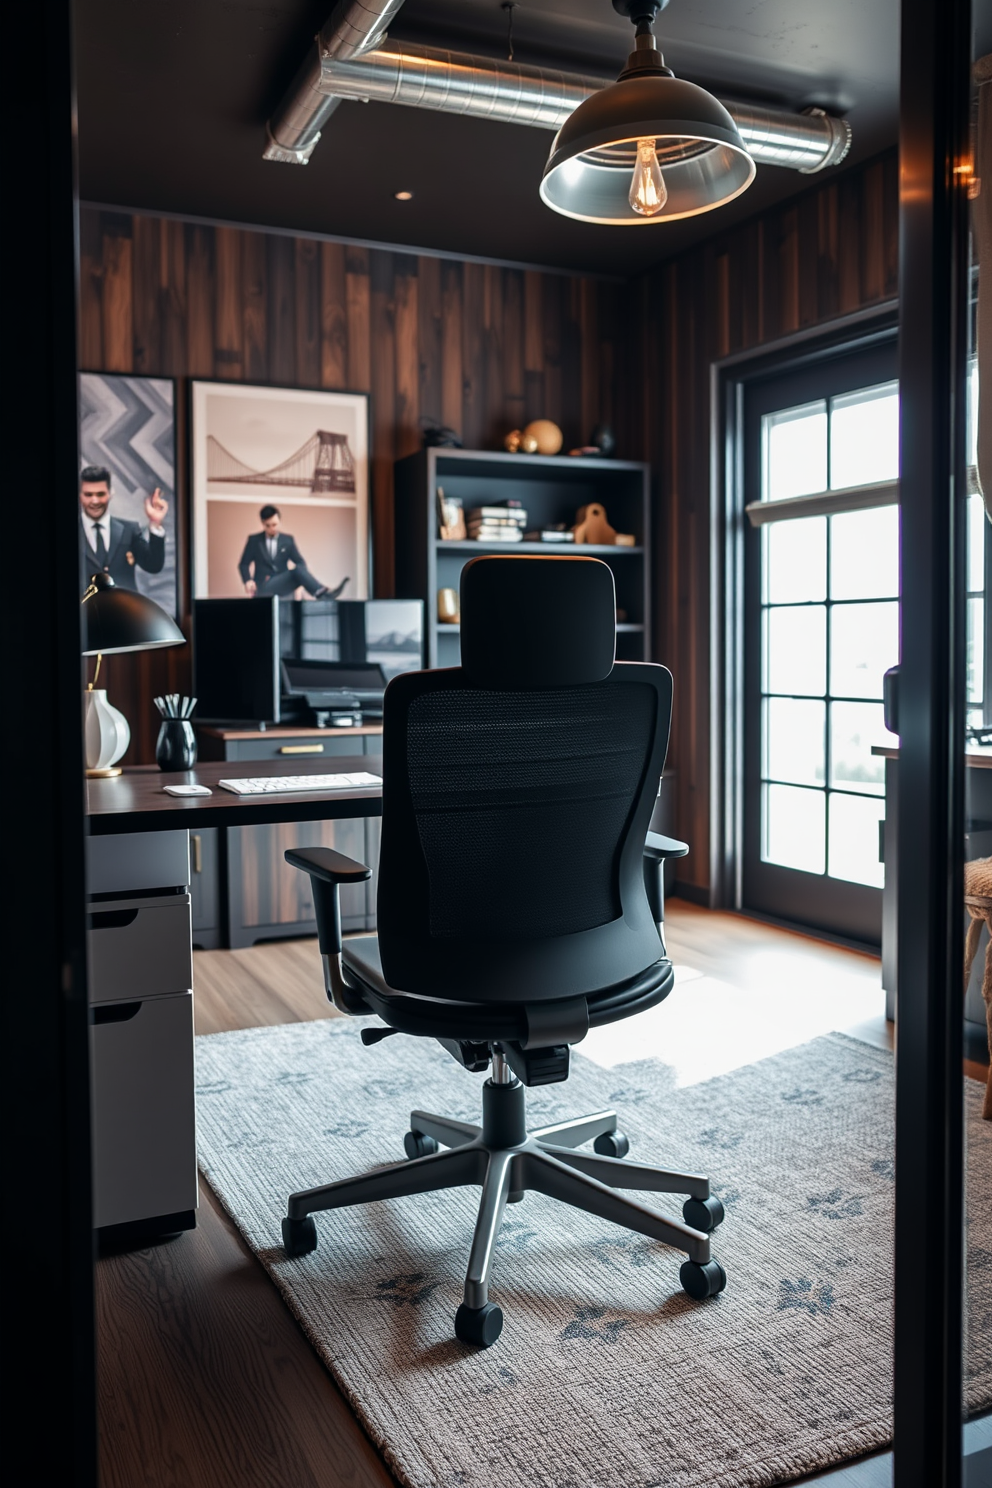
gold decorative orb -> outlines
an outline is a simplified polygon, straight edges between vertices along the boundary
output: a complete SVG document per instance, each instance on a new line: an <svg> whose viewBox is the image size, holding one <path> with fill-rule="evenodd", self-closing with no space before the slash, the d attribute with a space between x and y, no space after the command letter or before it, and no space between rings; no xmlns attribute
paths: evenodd
<svg viewBox="0 0 992 1488"><path fill-rule="evenodd" d="M554 422L546 419L531 421L522 432L525 440L529 437L534 438L536 451L545 455L554 455L560 452L563 442L562 432Z"/></svg>
<svg viewBox="0 0 992 1488"><path fill-rule="evenodd" d="M530 454L538 452L539 447L537 437L526 431L521 436L519 447L520 451L526 453Z"/></svg>

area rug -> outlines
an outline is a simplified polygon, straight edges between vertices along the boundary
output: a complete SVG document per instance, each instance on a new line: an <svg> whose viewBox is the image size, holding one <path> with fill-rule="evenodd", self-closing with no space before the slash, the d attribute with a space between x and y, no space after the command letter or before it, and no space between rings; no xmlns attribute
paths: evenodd
<svg viewBox="0 0 992 1488"><path fill-rule="evenodd" d="M477 1119L481 1079L462 1070L433 1042L399 1037L367 1050L359 1041L359 1020L333 1020L205 1036L197 1040L199 1146L202 1169L399 1479L413 1488L744 1488L782 1482L885 1445L891 1438L893 1066L890 1054L836 1033L698 1085L675 1090L667 1067L649 1060L607 1071L576 1055L569 1082L528 1092L532 1125L615 1105L635 1159L708 1173L727 1210L713 1247L730 1277L725 1293L700 1305L680 1291L678 1253L532 1193L508 1210L490 1288L506 1315L502 1337L489 1351L468 1350L451 1336L479 1196L476 1187L317 1215L318 1251L302 1259L287 1260L279 1243L287 1194L398 1158L412 1106ZM968 1408L992 1405L992 1124L979 1119L983 1088L967 1080L969 1207ZM680 1201L657 1196L678 1218Z"/></svg>

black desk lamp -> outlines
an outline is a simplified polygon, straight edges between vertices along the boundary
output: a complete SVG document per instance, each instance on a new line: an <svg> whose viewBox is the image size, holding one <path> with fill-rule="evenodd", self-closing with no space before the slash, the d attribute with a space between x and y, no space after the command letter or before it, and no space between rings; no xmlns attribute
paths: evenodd
<svg viewBox="0 0 992 1488"><path fill-rule="evenodd" d="M129 725L121 712L107 702L106 690L95 688L103 655L166 647L185 643L185 637L168 613L154 601L136 591L118 587L107 573L93 574L82 600L83 655L97 655L97 662L93 680L85 692L85 740L86 774L91 777L111 777L122 773L116 762L125 752L130 741Z"/></svg>

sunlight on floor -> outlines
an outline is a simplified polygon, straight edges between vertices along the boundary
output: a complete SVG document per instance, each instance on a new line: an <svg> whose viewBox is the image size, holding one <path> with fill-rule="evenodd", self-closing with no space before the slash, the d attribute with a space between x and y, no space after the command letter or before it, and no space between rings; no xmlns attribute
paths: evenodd
<svg viewBox="0 0 992 1488"><path fill-rule="evenodd" d="M760 955L749 960L747 986L736 986L684 964L676 963L676 986L664 1002L644 1014L591 1031L581 1045L581 1054L606 1068L653 1057L674 1068L677 1086L686 1086L733 1070L831 1031L848 1029L885 1017L880 968L876 980L862 973L854 976L819 965L807 954L790 957L777 954L768 956L767 987L760 986ZM791 972L790 985L783 989L783 975Z"/></svg>

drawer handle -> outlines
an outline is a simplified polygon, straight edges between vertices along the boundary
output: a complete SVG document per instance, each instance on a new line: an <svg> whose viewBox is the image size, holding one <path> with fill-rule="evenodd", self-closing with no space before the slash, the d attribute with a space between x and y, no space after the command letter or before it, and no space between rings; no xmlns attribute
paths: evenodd
<svg viewBox="0 0 992 1488"><path fill-rule="evenodd" d="M309 754L321 754L325 751L323 743L314 743L316 744L293 745L281 746L278 752L282 755Z"/></svg>
<svg viewBox="0 0 992 1488"><path fill-rule="evenodd" d="M141 1001L133 1001L126 1003L92 1007L90 1011L92 1023L96 1025L119 1023L129 1021L135 1017L141 1010Z"/></svg>
<svg viewBox="0 0 992 1488"><path fill-rule="evenodd" d="M122 928L134 922L139 912L137 908L93 912L89 916L89 930L111 929Z"/></svg>
<svg viewBox="0 0 992 1488"><path fill-rule="evenodd" d="M193 861L193 872L197 874L202 874L202 844L200 834L191 834L191 842Z"/></svg>

